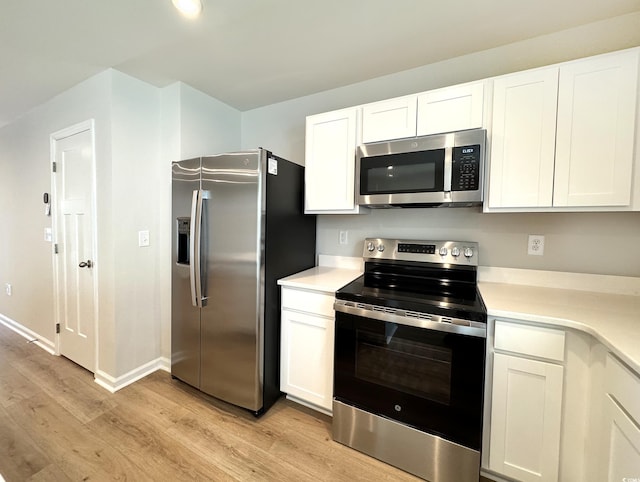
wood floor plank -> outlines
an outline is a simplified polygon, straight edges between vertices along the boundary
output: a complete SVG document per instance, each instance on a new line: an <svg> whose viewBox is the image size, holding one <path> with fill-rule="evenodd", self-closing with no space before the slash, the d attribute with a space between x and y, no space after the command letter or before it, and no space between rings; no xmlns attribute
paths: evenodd
<svg viewBox="0 0 640 482"><path fill-rule="evenodd" d="M191 448L193 452L203 454L207 459L215 460L217 465L237 480L289 480L310 481L314 479L307 474L275 458L263 449L242 438L242 434L238 435L229 432L212 420L189 415L180 420L176 426L167 432L180 443Z"/></svg>
<svg viewBox="0 0 640 482"><path fill-rule="evenodd" d="M16 360L20 360L37 352L46 353L41 348L31 343L26 339L4 325L0 323L0 352L3 358L9 362Z"/></svg>
<svg viewBox="0 0 640 482"><path fill-rule="evenodd" d="M143 471L155 480L233 480L225 471L221 470L213 463L191 451L188 447L183 446L171 435L127 410L118 407L102 415L87 425L93 433L98 434L101 439L111 444L118 444L124 452L135 454L137 463Z"/></svg>
<svg viewBox="0 0 640 482"><path fill-rule="evenodd" d="M112 480L125 480L132 474L145 480L149 480L125 455L103 441L88 428L82 424L47 394L43 393L12 405L6 409L11 417L31 438L44 453L72 480Z"/></svg>
<svg viewBox="0 0 640 482"><path fill-rule="evenodd" d="M21 427L17 424L7 415L0 415L0 472L7 481L16 480L25 480L38 472L51 463L49 459L37 446L29 436L25 433Z"/></svg>
<svg viewBox="0 0 640 482"><path fill-rule="evenodd" d="M139 417L148 421L152 420L154 424L165 429L173 425L183 416L188 412L188 409L182 405L160 396L142 384L137 383L128 386L114 394L112 400L120 409L127 410L136 413Z"/></svg>
<svg viewBox="0 0 640 482"><path fill-rule="evenodd" d="M0 406L6 407L16 402L33 396L42 390L30 380L16 370L10 369L0 371Z"/></svg>
<svg viewBox="0 0 640 482"><path fill-rule="evenodd" d="M25 344L23 338L0 326L0 470L9 482L28 481L62 482L83 480L182 481L200 480L207 481L407 481L416 480L413 476L333 441L331 434L331 418L282 398L262 417L256 418L248 411L208 396L172 378L167 372L158 371L113 394L99 387L90 373L62 357L51 356L36 346Z"/></svg>
<svg viewBox="0 0 640 482"><path fill-rule="evenodd" d="M55 464L50 464L32 476L25 480L29 482L71 482L71 479Z"/></svg>
<svg viewBox="0 0 640 482"><path fill-rule="evenodd" d="M80 421L85 423L113 408L116 404L113 399L113 395L93 382L91 373L64 358L49 355L49 359L31 356L19 361L12 362L12 366L23 375L34 381L39 387Z"/></svg>

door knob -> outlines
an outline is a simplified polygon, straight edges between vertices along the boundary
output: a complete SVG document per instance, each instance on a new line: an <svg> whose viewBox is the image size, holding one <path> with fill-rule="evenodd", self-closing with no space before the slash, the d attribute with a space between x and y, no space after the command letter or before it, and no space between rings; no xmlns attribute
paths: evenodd
<svg viewBox="0 0 640 482"><path fill-rule="evenodd" d="M88 267L86 268L91 268L93 265L92 261L90 260L85 261L87 262L80 262L78 266L81 268Z"/></svg>

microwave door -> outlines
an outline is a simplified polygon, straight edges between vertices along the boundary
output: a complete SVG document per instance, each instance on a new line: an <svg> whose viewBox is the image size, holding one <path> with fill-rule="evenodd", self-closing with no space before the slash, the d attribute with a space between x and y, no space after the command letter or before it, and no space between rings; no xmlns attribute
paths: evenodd
<svg viewBox="0 0 640 482"><path fill-rule="evenodd" d="M363 205L376 206L411 204L440 204L447 201L445 190L450 190L451 154L451 148L443 148L423 151L393 153L380 155L363 156L359 158L357 175L358 193L358 202ZM447 172L449 176L448 189L446 185Z"/></svg>

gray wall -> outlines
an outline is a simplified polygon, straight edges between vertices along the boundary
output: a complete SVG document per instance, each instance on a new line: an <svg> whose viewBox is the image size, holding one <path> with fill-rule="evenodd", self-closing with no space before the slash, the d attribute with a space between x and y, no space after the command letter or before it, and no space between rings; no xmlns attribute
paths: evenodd
<svg viewBox="0 0 640 482"><path fill-rule="evenodd" d="M51 192L51 180L49 135L54 132L91 118L95 119L97 204L98 340L98 372L116 378L160 357L170 357L170 301L171 161L200 154L240 149L240 112L181 83L160 89L114 70L109 69L81 83L0 129L0 286L0 315L20 324L52 348L55 341L52 244L44 240L44 228L51 228L51 218L44 215L42 192ZM150 247L138 248L137 234L142 229L150 232ZM12 283L13 295L8 297L4 292L5 283Z"/></svg>
<svg viewBox="0 0 640 482"><path fill-rule="evenodd" d="M480 243L480 261L481 265L631 276L640 276L640 256L632 251L640 242L640 213L596 213L484 214L473 208L378 210L366 215L323 215L318 217L317 254L360 256L364 236L384 236L414 239L451 239L476 241ZM304 163L304 129L306 116L335 109L541 66L640 45L640 12L441 62L246 112L242 116L242 147L262 146L299 163ZM527 234L545 234L545 252L543 257L527 255ZM340 230L348 230L349 243L343 246L338 243Z"/></svg>

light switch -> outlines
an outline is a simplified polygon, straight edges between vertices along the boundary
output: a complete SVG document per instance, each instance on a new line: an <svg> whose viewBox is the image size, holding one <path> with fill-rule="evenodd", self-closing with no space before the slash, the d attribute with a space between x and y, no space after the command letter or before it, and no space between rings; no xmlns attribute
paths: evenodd
<svg viewBox="0 0 640 482"><path fill-rule="evenodd" d="M139 231L138 234L138 241L139 247L145 247L149 246L150 242L149 235L149 231L147 230L143 230L145 231Z"/></svg>
<svg viewBox="0 0 640 482"><path fill-rule="evenodd" d="M52 241L52 228L48 227L44 228L44 239L45 241L50 242Z"/></svg>

